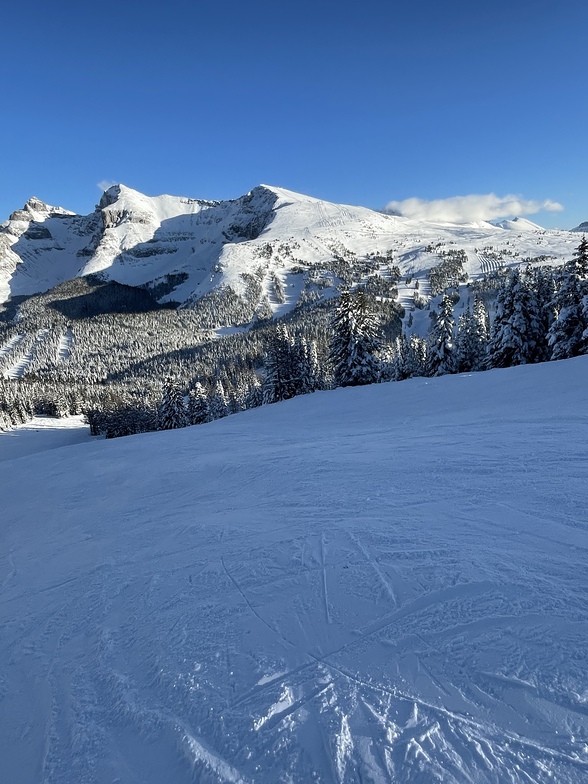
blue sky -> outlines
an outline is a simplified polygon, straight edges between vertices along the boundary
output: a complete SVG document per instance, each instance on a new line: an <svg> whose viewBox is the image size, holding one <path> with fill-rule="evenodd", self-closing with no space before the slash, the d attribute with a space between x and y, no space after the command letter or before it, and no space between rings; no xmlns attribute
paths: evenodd
<svg viewBox="0 0 588 784"><path fill-rule="evenodd" d="M14 3L2 12L3 43L0 52L2 83L0 221L32 195L80 212L90 212L100 195L98 182L121 182L151 195L165 193L215 199L238 197L263 181L326 199L377 208L414 197L426 201L473 194L520 195L530 217L543 225L571 227L588 218L588 119L586 38L588 5L585 0L497 0L493 3L459 0L409 2L302 0L296 3L177 0L151 5L135 1L94 3L29 1L25 6ZM547 199L564 205L565 211L534 211Z"/></svg>

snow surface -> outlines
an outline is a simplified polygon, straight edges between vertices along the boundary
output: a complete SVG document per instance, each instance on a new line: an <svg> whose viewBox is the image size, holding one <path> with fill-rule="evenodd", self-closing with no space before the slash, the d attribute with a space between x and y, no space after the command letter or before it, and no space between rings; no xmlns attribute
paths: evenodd
<svg viewBox="0 0 588 784"><path fill-rule="evenodd" d="M0 433L0 462L11 460L28 455L75 444L98 440L90 436L89 427L84 421L84 417L80 415L61 418L53 418L41 416L36 416L28 422L10 430Z"/></svg>
<svg viewBox="0 0 588 784"><path fill-rule="evenodd" d="M104 782L155 784L163 782L364 782L571 784L588 781L588 514L586 500L588 404L588 357L548 364L318 393L184 430L74 445L4 461L0 559L0 755L3 781L18 784ZM27 434L0 434L0 442Z"/></svg>

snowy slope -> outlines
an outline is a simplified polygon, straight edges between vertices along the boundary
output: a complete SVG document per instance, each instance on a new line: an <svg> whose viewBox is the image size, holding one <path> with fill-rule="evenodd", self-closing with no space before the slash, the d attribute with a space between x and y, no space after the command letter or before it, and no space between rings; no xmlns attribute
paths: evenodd
<svg viewBox="0 0 588 784"><path fill-rule="evenodd" d="M506 230L512 231L531 232L543 232L544 230L541 226L527 219L519 217L517 217L511 220L504 220L496 223L497 226Z"/></svg>
<svg viewBox="0 0 588 784"><path fill-rule="evenodd" d="M335 256L356 264L375 252L398 266L403 274L424 281L427 270L440 262L439 249L464 249L472 261L468 272L473 279L486 270L477 255L478 249L492 247L496 257L511 265L543 255L558 261L569 259L578 237L571 232L543 230L525 218L496 225L484 222L461 225L420 222L356 207L331 203L264 184L235 200L215 202L169 196L149 197L120 184L106 191L94 213L82 217L33 199L0 227L0 300L45 290L74 276L97 273L128 285L172 283L161 297L191 304L210 292L229 286L240 296L247 291L247 275L262 281L263 295L274 313L281 314L296 305L301 286L300 271L316 268L331 269ZM278 277L286 292L285 303L273 300L271 281ZM338 281L334 279L320 290L322 296L331 296Z"/></svg>
<svg viewBox="0 0 588 784"><path fill-rule="evenodd" d="M77 254L86 242L85 235L89 228L90 221L61 208L48 205L33 197L25 205L23 209L12 213L9 220L0 226L0 303L12 296L27 295L47 290L59 282L80 275L82 266Z"/></svg>
<svg viewBox="0 0 588 784"><path fill-rule="evenodd" d="M89 429L82 415L77 415L57 419L43 416L37 416L9 431L3 433L0 442L0 462L11 460L25 456L66 446L95 440L90 436Z"/></svg>
<svg viewBox="0 0 588 784"><path fill-rule="evenodd" d="M0 755L3 779L11 784L105 782L156 784L163 782L405 782L456 784L576 784L588 780L588 515L586 502L588 357L562 362L321 393L254 410L194 428L66 447L2 462L3 496L0 554Z"/></svg>

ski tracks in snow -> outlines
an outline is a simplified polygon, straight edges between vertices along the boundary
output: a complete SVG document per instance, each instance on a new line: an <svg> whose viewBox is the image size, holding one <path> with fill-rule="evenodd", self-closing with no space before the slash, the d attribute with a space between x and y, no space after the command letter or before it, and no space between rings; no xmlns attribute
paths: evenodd
<svg viewBox="0 0 588 784"><path fill-rule="evenodd" d="M350 533L350 537L366 560L378 577L385 592L394 604L397 605L397 598L394 590L391 584L382 571L376 559L370 555L365 547L360 540L358 535L352 532Z"/></svg>
<svg viewBox="0 0 588 784"><path fill-rule="evenodd" d="M538 746L525 739L525 722L498 728L484 719L490 709L498 709L509 723L516 721L521 702L531 705L535 715L558 709L578 735L588 724L588 712L582 702L552 698L546 689L481 670L474 682L460 679L462 640L482 640L479 650L468 642L467 655L475 655L496 632L508 632L518 618L495 615L497 586L490 580L440 585L430 570L436 559L443 573L451 556L419 542L375 535L366 524L360 530L331 528L300 537L283 535L279 544L264 551L248 551L247 536L221 536L218 568L202 559L194 563L189 547L169 549L173 571L168 571L160 554L157 571L125 578L125 569L103 564L86 577L87 586L47 617L40 635L35 631L37 611L23 619L22 655L36 657L47 677L46 710L48 714L42 780L112 780L116 772L103 761L104 727L118 727L124 742L119 751L129 768L153 777L153 769L178 781L261 782L293 779L324 782L395 781L411 784L477 781L526 782L520 771L535 757L546 767L527 780L545 781L548 770L574 771L579 778L588 773L588 764L563 742ZM288 560L292 565L292 617L277 614L255 600L261 582ZM371 612L356 629L346 616L348 597L364 595ZM45 603L68 594L73 577L46 585L39 593ZM421 564L421 583L405 579L395 565L408 560ZM301 628L322 630L322 652L310 648ZM94 655L92 667L73 664L89 642ZM174 621L150 632L148 618L154 614ZM142 670L128 664L141 658L148 636L151 652ZM520 591L502 588L506 601L517 602ZM253 687L235 694L233 686L245 684L255 671ZM542 618L528 615L526 623L531 634ZM274 593L291 590L278 575ZM453 648L455 661L439 659ZM35 734L35 720L28 719L29 732ZM10 586L14 563L12 568L3 586ZM123 625L117 619L126 607Z"/></svg>
<svg viewBox="0 0 588 784"><path fill-rule="evenodd" d="M491 707L514 721L517 715L505 695L492 697L490 679L466 682L460 676L462 641L480 639L480 652L494 634L508 634L513 627L533 632L545 619L539 614L504 613L504 603L516 605L524 597L518 589L498 586L491 580L459 581L459 572L448 583L407 580L393 567L390 559L421 561L427 572L436 560L452 557L417 541L403 547L396 540L383 563L381 545L376 549L369 531L351 531L347 534L361 560L354 562L344 536L334 530L323 531L297 543L298 575L307 580L320 571L320 598L325 626L334 629L325 638L323 653L304 648L303 640L284 635L290 650L298 650L305 661L261 682L232 701L230 711L252 710L255 730L275 738L270 743L284 744L311 725L324 741L323 755L329 758L330 779L341 782L361 780L416 782L492 780L500 770L500 782L526 781L520 774L531 755L522 723L512 733L473 718ZM344 644L332 643L346 611L340 581L352 574L351 591L365 591L383 605L377 618L362 624ZM587 771L588 764L563 746L559 749L541 746L545 769ZM552 702L546 692L538 698L550 711L557 707L584 722L585 715L580 702ZM319 605L306 602L297 614L301 627L316 625ZM371 675L361 674L355 662L371 648L373 664ZM449 651L454 646L458 661L439 667L439 651ZM367 722L373 725L370 739L357 729ZM447 565L439 564L437 569L447 577ZM258 618L241 588L235 586ZM388 673L390 659L398 676ZM334 594L329 590L331 581L339 588ZM518 687L507 683L504 692Z"/></svg>
<svg viewBox="0 0 588 784"><path fill-rule="evenodd" d="M583 488L585 449L576 418L567 431L559 413L552 427L559 436L564 426L565 455L540 421L526 442L512 436L507 456L496 431L498 416L478 421L471 438L462 432L452 441L455 423L424 429L417 448L412 422L402 437L402 415L383 439L380 432L390 413L389 402L374 422L373 455L360 419L351 437L346 429L323 448L313 428L303 448L276 452L276 428L254 436L269 445L252 455L252 438L240 447L236 424L220 422L190 442L190 433L177 433L164 477L133 465L133 440L93 445L86 469L73 457L62 477L48 468L40 503L24 493L29 477L20 480L18 502L5 499L15 519L31 525L19 546L16 532L1 561L0 711L7 721L0 747L7 782L75 784L100 781L265 783L273 782L445 784L574 784L588 779L587 618L581 594L585 511L573 488ZM575 460L553 475L546 470L535 479L540 451L542 466ZM461 377L442 380L454 389L477 380ZM111 481L124 481L124 491L111 500ZM425 382L406 387L422 394L430 392ZM224 437L227 445L217 463L214 455ZM279 405L260 414L279 416ZM158 434L137 440L147 446ZM308 425L296 422L296 437ZM47 467L36 462L37 477Z"/></svg>
<svg viewBox="0 0 588 784"><path fill-rule="evenodd" d="M8 562L9 570L5 578L4 577L0 586L0 592L4 591L12 579L16 576L17 572L14 562L13 555L13 551L11 551L6 558Z"/></svg>
<svg viewBox="0 0 588 784"><path fill-rule="evenodd" d="M325 615L327 624L331 624L332 620L329 607L329 598L327 582L326 562L325 553L325 536L323 531L320 536L320 553L322 574L323 596L325 611Z"/></svg>

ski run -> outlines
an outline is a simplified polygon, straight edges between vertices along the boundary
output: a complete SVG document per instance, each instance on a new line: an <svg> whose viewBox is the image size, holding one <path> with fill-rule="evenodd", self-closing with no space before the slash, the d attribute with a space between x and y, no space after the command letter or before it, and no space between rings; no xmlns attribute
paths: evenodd
<svg viewBox="0 0 588 784"><path fill-rule="evenodd" d="M310 783L577 784L588 781L588 520L587 501L588 356L559 362L316 393L195 427L112 440L90 439L80 420L39 420L0 436L2 503L0 558L0 755L3 781L12 784Z"/></svg>

